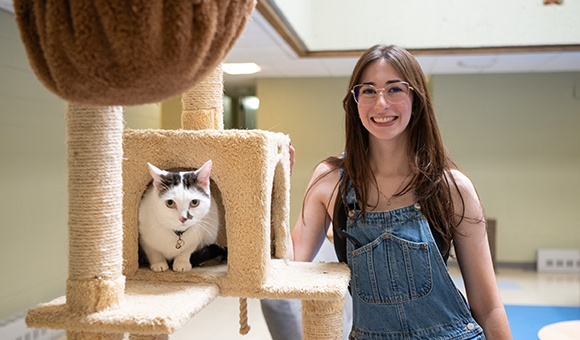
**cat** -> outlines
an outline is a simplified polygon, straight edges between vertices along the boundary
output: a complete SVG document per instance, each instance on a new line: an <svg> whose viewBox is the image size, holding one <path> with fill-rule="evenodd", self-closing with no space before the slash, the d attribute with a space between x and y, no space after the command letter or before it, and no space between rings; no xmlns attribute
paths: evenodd
<svg viewBox="0 0 580 340"><path fill-rule="evenodd" d="M227 254L227 249L216 244L219 228L218 208L210 190L210 175L212 164L211 159L197 170L184 172L172 172L161 170L149 163L149 172L153 179L144 193L139 208L139 243L153 271L160 272L169 269L168 261L173 260L172 270L178 272L184 272L192 269L192 260L196 266L210 258L207 257L219 257L224 258Z"/></svg>

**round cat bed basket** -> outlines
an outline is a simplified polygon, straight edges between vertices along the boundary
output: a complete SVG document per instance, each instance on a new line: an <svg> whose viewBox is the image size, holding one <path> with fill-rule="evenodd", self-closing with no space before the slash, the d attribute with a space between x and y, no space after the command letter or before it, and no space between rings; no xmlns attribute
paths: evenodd
<svg viewBox="0 0 580 340"><path fill-rule="evenodd" d="M14 0L16 18L31 66L37 76L46 87L60 97L70 102L95 105L136 105L156 102L184 93L206 77L226 56L243 30L257 0L176 0L172 1L152 0L116 1L94 0L56 0L50 1Z"/></svg>

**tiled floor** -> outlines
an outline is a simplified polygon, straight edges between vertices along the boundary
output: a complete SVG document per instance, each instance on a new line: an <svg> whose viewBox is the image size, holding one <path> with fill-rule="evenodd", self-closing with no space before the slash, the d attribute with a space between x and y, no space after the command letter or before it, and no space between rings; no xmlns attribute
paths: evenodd
<svg viewBox="0 0 580 340"><path fill-rule="evenodd" d="M498 268L496 275L497 281L504 304L509 305L533 305L542 306L546 305L555 306L580 306L580 273L539 273L535 271L527 271L516 269L506 269ZM458 268L449 268L459 288L462 284Z"/></svg>

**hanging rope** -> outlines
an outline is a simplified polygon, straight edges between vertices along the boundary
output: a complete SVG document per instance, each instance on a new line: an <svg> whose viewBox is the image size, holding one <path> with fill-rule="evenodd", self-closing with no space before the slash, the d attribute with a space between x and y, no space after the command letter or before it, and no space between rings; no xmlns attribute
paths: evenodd
<svg viewBox="0 0 580 340"><path fill-rule="evenodd" d="M240 311L239 315L240 319L240 321L239 322L240 326L239 333L242 335L247 335L251 328L248 324L247 307L247 298L241 298L239 299L240 305L239 309Z"/></svg>

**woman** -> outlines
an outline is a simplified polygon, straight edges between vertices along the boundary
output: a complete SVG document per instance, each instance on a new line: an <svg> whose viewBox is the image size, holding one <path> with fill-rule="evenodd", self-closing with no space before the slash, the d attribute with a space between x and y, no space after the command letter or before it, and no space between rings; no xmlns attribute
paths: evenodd
<svg viewBox="0 0 580 340"><path fill-rule="evenodd" d="M376 45L365 52L355 66L343 104L346 114L346 149L341 157L331 157L318 165L310 182L299 219L292 233L291 257L296 261L311 261L322 243L331 221L340 237L335 236L338 258L343 257L351 269L351 290L353 297L353 326L350 339L486 339L511 339L510 329L496 283L487 238L483 209L477 194L469 179L459 171L447 153L442 143L425 77L417 61L404 49L394 46ZM469 306L450 278L445 265L452 241L465 284ZM346 251L339 246L346 242Z"/></svg>

